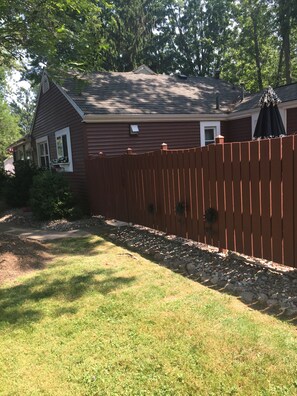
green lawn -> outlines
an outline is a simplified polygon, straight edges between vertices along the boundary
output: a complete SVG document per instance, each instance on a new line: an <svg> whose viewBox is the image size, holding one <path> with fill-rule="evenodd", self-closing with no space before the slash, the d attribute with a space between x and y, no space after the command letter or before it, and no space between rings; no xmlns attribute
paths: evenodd
<svg viewBox="0 0 297 396"><path fill-rule="evenodd" d="M43 270L6 284L0 290L0 395L138 395L250 395L297 395L297 335L294 326L264 314L250 309L235 298L207 288L168 270L99 238L94 237L89 239L69 240L50 244L57 258Z"/></svg>

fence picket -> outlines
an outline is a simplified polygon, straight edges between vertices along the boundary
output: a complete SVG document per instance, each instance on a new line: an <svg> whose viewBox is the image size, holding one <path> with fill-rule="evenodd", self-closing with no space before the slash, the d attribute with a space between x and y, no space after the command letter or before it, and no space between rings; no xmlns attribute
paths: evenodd
<svg viewBox="0 0 297 396"><path fill-rule="evenodd" d="M282 262L283 255L282 254L282 209L281 205L282 187L282 183L281 172L282 168L281 157L281 139L278 138L271 141L271 177L272 199L272 257L275 262L280 263Z"/></svg>
<svg viewBox="0 0 297 396"><path fill-rule="evenodd" d="M216 145L216 167L217 179L218 201L218 247L224 249L227 247L226 242L226 211L225 200L224 177L224 166L223 149L223 145Z"/></svg>
<svg viewBox="0 0 297 396"><path fill-rule="evenodd" d="M271 261L272 256L271 237L271 177L270 150L270 140L266 140L260 142L260 181L261 203L261 219L262 239L263 257Z"/></svg>
<svg viewBox="0 0 297 396"><path fill-rule="evenodd" d="M168 209L170 216L170 233L175 234L176 232L176 220L175 207L176 203L175 198L174 179L173 160L173 152L168 152L167 154L168 166L168 181L170 198L170 202L168 208Z"/></svg>
<svg viewBox="0 0 297 396"><path fill-rule="evenodd" d="M233 180L234 202L234 218L235 240L235 250L240 253L243 253L243 241L242 218L242 202L241 179L241 170L240 163L241 165L240 150L240 143L233 143L231 147L232 149L232 157L233 161L232 164Z"/></svg>
<svg viewBox="0 0 297 396"><path fill-rule="evenodd" d="M194 149L190 151L190 169L191 175L190 173L191 181L190 183L191 187L191 223L192 221L191 234L188 236L192 239L197 241L198 239L198 209L197 188L197 178L196 157L196 149Z"/></svg>
<svg viewBox="0 0 297 396"><path fill-rule="evenodd" d="M190 234L192 237L192 224L193 226L192 217L192 192L191 179L190 158L190 150L189 150L185 152L184 160L184 164L185 190L184 195L185 193L186 211L185 228L185 232L186 238L190 238Z"/></svg>
<svg viewBox="0 0 297 396"><path fill-rule="evenodd" d="M209 181L209 147L207 146L202 148L202 164L203 186L203 193L204 209L203 216L205 215L205 211L209 209L211 204L210 203ZM209 225L205 220L204 225L205 240L207 244L211 244L211 238L212 230L211 225Z"/></svg>
<svg viewBox="0 0 297 396"><path fill-rule="evenodd" d="M198 209L198 226L199 236L198 241L202 243L205 243L204 214L205 209L204 196L203 174L202 169L202 150L197 148L195 157L196 161L196 176L195 174L196 180L197 195Z"/></svg>
<svg viewBox="0 0 297 396"><path fill-rule="evenodd" d="M217 199L217 185L216 162L216 148L217 148L215 144L213 144L209 146L209 173L210 195L210 206L211 208L216 210L216 212L218 208ZM219 238L218 233L218 225L217 221L212 224L211 243L212 245L217 246L218 246L218 242Z"/></svg>
<svg viewBox="0 0 297 396"><path fill-rule="evenodd" d="M242 143L241 148L241 165L242 183L242 187L243 219L243 242L244 244L243 248L243 252L248 255L251 255L252 251L251 246L251 208L250 185L250 165L249 161L250 157L249 153L250 151L250 145L247 141L247 143Z"/></svg>
<svg viewBox="0 0 297 396"><path fill-rule="evenodd" d="M262 257L262 250L261 229L260 206L260 187L259 164L260 153L259 150L259 141L255 141L250 143L250 158L251 156L250 165L251 194L251 200L252 208L251 206L252 222L252 254L257 257Z"/></svg>
<svg viewBox="0 0 297 396"><path fill-rule="evenodd" d="M233 201L233 194L232 171L232 157L231 144L225 144L224 147L224 172L225 186L226 208L226 220L227 242L227 248L230 250L234 250L234 232L233 209L234 206Z"/></svg>
<svg viewBox="0 0 297 396"><path fill-rule="evenodd" d="M295 260L294 263L294 267L297 267L297 209L295 205L296 205L297 195L297 135L294 135L293 140L294 147L293 148L294 152L293 167L293 182L294 184L293 189L293 193L294 211L292 215L292 216L294 220L294 240L293 238L294 244L294 256Z"/></svg>
<svg viewBox="0 0 297 396"><path fill-rule="evenodd" d="M283 233L284 255L284 262L290 266L294 266L294 182L293 163L294 159L293 154L294 154L293 147L293 136L290 136L283 141L282 148L283 157L282 161L283 167L282 166L283 175L282 173L283 183Z"/></svg>

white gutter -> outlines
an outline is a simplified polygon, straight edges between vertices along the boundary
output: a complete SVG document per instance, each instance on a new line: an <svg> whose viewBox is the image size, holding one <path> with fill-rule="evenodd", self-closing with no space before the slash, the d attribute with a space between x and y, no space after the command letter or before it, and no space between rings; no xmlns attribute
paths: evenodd
<svg viewBox="0 0 297 396"><path fill-rule="evenodd" d="M126 122L130 123L135 122L171 122L194 121L207 121L218 120L222 121L228 119L228 114L88 114L83 117L83 122L88 123L117 123Z"/></svg>

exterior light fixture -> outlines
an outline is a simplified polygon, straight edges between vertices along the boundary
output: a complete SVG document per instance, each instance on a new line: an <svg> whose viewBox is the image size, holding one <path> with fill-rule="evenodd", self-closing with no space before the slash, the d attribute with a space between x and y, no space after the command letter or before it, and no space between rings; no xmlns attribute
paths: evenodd
<svg viewBox="0 0 297 396"><path fill-rule="evenodd" d="M138 135L139 133L139 126L135 124L131 124L130 127L130 135Z"/></svg>

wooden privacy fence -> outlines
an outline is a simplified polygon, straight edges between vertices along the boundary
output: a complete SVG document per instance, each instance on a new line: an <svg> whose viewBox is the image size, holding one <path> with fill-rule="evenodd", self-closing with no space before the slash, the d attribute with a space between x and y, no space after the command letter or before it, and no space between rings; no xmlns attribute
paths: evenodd
<svg viewBox="0 0 297 396"><path fill-rule="evenodd" d="M98 156L87 160L87 170L91 211L95 214L101 214L107 217L140 224L222 248L292 266L297 268L297 135L287 137L248 142L224 144L214 144L206 147L183 150L167 150L165 145L160 151L136 155L124 155L120 157L110 157Z"/></svg>

